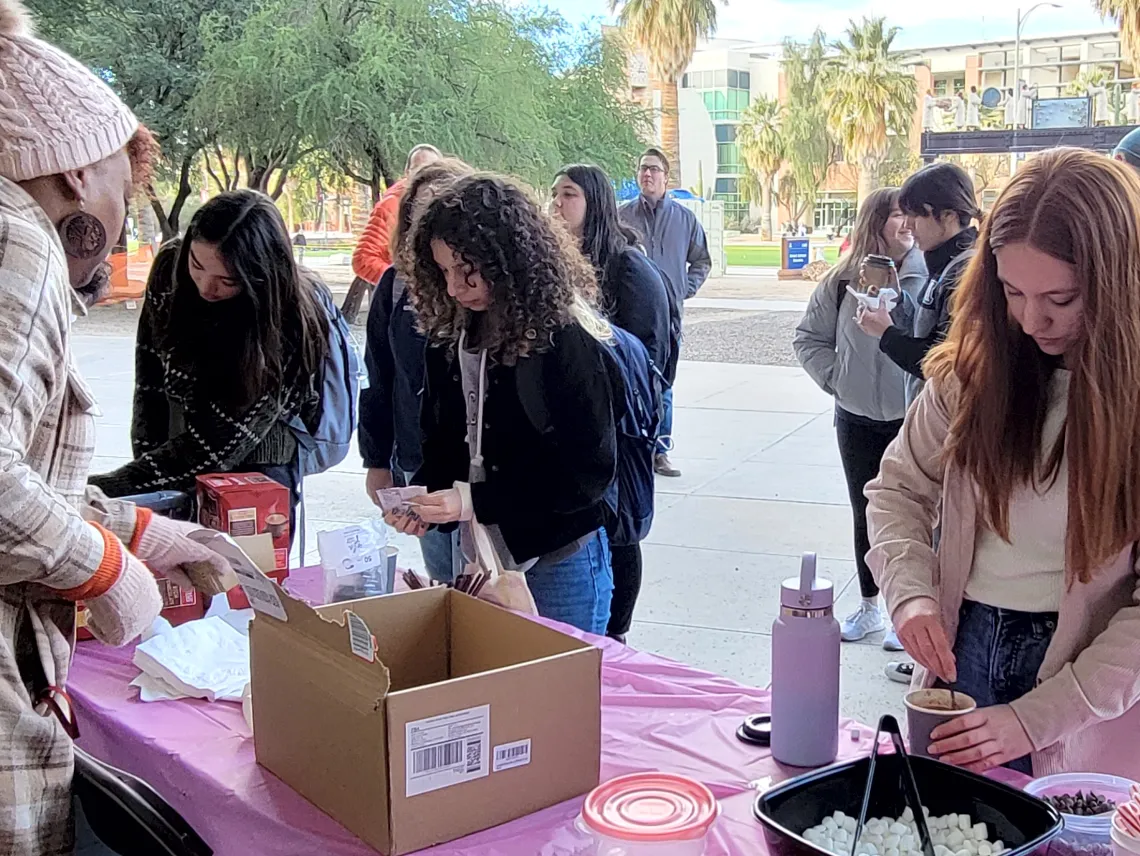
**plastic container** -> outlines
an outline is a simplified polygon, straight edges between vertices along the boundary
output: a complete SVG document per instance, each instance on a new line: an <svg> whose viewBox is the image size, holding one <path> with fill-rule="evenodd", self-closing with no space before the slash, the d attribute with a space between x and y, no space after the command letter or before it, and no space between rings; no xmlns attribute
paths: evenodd
<svg viewBox="0 0 1140 856"><path fill-rule="evenodd" d="M1113 856L1140 856L1140 839L1124 831L1117 822L1113 822L1111 826L1111 839Z"/></svg>
<svg viewBox="0 0 1140 856"><path fill-rule="evenodd" d="M1001 840L1010 848L1008 856L1028 856L1059 833L1062 823L1060 814L1049 805L1009 785L928 758L913 756L909 757L921 801L933 815L964 814L987 825L990 840ZM827 856L831 855L802 837L802 833L838 810L858 818L870 763L866 757L808 773L781 783L757 796L753 813L763 826L769 856ZM899 817L906 806L902 782L903 766L896 755L879 754L868 817Z"/></svg>
<svg viewBox="0 0 1140 856"><path fill-rule="evenodd" d="M594 841L590 856L703 856L709 831L719 815L720 807L710 790L702 784L683 776L665 773L638 773L617 778L597 787L586 798L578 824Z"/></svg>
<svg viewBox="0 0 1140 856"><path fill-rule="evenodd" d="M1080 816L1061 813L1065 826L1061 833L1050 845L1049 856L1111 856L1113 849L1111 837L1113 812L1107 812L1096 816ZM1078 791L1096 793L1116 803L1126 802L1129 798L1129 789L1133 782L1127 779L1110 775L1093 773L1062 773L1036 779L1024 788L1026 792L1040 798L1065 794L1074 794Z"/></svg>

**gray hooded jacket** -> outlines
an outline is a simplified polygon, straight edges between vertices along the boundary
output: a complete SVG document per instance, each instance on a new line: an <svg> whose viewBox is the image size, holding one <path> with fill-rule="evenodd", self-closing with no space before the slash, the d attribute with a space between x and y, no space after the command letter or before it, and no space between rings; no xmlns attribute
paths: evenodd
<svg viewBox="0 0 1140 856"><path fill-rule="evenodd" d="M860 330L854 320L858 301L845 291L849 281L846 277L840 278L838 266L821 281L810 298L807 310L796 331L793 344L796 355L805 370L824 391L834 396L837 406L849 413L875 421L886 422L901 420L906 412L905 386L907 374L879 349L879 341ZM899 277L904 296L892 314L897 325L909 330L915 306L913 297L927 280L927 269L921 252L913 248L899 265Z"/></svg>

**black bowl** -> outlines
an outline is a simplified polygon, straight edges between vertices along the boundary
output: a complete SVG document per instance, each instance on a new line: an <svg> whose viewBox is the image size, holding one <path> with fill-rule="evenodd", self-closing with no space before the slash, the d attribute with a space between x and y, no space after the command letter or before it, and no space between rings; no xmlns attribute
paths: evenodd
<svg viewBox="0 0 1140 856"><path fill-rule="evenodd" d="M1057 835L1062 829L1062 818L1056 810L1044 802L1010 786L928 758L911 756L910 761L922 803L933 816L968 814L974 823L986 822L990 841L1001 840L1009 850L1006 856L1025 856ZM866 758L813 771L782 783L758 796L753 812L762 825L771 856L831 856L802 837L802 833L838 810L857 819L860 810L870 761ZM903 784L903 765L899 755L879 755L868 816L898 818L907 806Z"/></svg>

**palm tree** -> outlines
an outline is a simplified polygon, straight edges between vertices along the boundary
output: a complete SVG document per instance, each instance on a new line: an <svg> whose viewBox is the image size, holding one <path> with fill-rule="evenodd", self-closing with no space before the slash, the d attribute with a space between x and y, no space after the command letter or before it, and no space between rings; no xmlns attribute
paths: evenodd
<svg viewBox="0 0 1140 856"><path fill-rule="evenodd" d="M709 38L716 31L716 0L610 0L611 11L617 11L619 20L633 44L646 52L651 70L662 86L662 145L672 164L671 183L679 186L680 168L679 157L678 80L691 62L698 40Z"/></svg>
<svg viewBox="0 0 1140 856"><path fill-rule="evenodd" d="M886 28L884 18L864 18L861 25L852 20L846 32L847 41L834 44L836 55L830 63L826 97L829 126L842 146L846 159L858 165L859 172L858 197L860 202L877 186L877 170L888 152L891 134L909 138L916 106L916 84L913 75L906 72L891 54L891 45L900 30L896 27Z"/></svg>
<svg viewBox="0 0 1140 856"><path fill-rule="evenodd" d="M780 130L780 123L783 113L780 101L761 95L742 113L737 138L741 156L746 166L755 176L760 188L761 216L761 236L766 239L772 239L772 188L773 182L783 163L785 155L785 142Z"/></svg>
<svg viewBox="0 0 1140 856"><path fill-rule="evenodd" d="M1120 28L1123 53L1135 62L1138 58L1137 52L1140 51L1140 2L1136 0L1094 0L1094 6L1103 17L1111 17L1115 19Z"/></svg>

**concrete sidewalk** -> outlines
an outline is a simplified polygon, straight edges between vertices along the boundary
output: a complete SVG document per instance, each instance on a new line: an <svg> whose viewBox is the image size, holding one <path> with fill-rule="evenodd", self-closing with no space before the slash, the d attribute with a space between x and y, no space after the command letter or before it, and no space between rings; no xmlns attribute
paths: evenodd
<svg viewBox="0 0 1140 856"><path fill-rule="evenodd" d="M854 609L858 600L851 541L851 516L832 426L832 403L798 368L682 362L676 388L675 461L684 473L682 479L659 479L656 523L645 547L645 583L630 643L757 686L768 683L771 626L778 609L780 580L796 575L802 550L818 552L821 572L837 583L839 615ZM94 473L111 469L130 458L129 427L133 389L133 340L127 337L76 335L74 342L75 359L94 390L102 408ZM306 482L308 561L316 561L316 531L347 525L378 514L364 494L361 460L354 452L341 466ZM901 688L885 679L881 670L889 658L876 639L843 647L843 713L871 723L886 711L901 712ZM401 564L423 567L417 544L400 536Z"/></svg>

